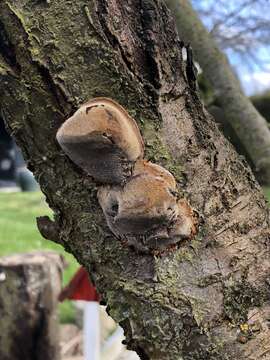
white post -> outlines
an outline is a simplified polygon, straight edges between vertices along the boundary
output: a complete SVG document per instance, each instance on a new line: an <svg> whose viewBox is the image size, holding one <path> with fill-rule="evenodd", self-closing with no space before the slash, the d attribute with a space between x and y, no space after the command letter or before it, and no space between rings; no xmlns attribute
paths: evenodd
<svg viewBox="0 0 270 360"><path fill-rule="evenodd" d="M100 360L100 326L99 307L99 303L92 301L85 301L84 310L83 328L84 330L84 360Z"/></svg>
<svg viewBox="0 0 270 360"><path fill-rule="evenodd" d="M102 360L114 360L118 359L121 353L125 350L125 346L122 343L125 337L124 336L124 332L122 328L118 325L116 329L112 335L108 338L102 348Z"/></svg>

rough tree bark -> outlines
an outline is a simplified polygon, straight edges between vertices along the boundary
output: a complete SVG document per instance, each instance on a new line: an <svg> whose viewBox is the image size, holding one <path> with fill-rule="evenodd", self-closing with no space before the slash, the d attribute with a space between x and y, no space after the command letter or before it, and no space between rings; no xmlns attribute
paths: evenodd
<svg viewBox="0 0 270 360"><path fill-rule="evenodd" d="M174 23L165 6L160 0L129 0L122 2L114 0L72 1L0 0L1 21L0 96L2 113L9 128L22 148L30 169L34 171L50 206L54 211L54 222L44 217L38 223L44 236L60 243L87 267L113 318L123 326L129 348L137 351L143 359L258 359L270 357L268 320L270 315L269 298L269 222L268 209L263 195L250 170L220 133L190 86L181 56L181 50ZM66 157L56 144L55 135L59 126L80 104L95 96L111 97L123 105L136 120L142 132L146 146L146 157L170 170L177 179L179 190L190 202L200 217L199 232L192 241L182 243L178 250L161 257L140 254L122 244L109 232L97 202L95 184Z"/></svg>
<svg viewBox="0 0 270 360"><path fill-rule="evenodd" d="M217 101L221 107L225 118L232 126L253 162L256 173L258 178L262 184L270 184L270 132L267 122L263 117L256 109L252 103L244 94L241 88L239 81L236 77L225 55L219 49L215 41L204 26L188 0L166 0L167 3L176 19L179 35L185 43L190 43L194 50L195 58L199 63L203 70L213 89Z"/></svg>

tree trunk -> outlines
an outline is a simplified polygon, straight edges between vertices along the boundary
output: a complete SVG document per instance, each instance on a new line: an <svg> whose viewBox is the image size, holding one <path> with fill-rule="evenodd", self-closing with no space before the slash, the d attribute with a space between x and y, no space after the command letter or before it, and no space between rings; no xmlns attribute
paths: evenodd
<svg viewBox="0 0 270 360"><path fill-rule="evenodd" d="M253 162L258 178L262 184L270 184L270 131L266 120L259 113L255 108L251 101L244 95L239 82L231 68L226 56L220 51L216 43L202 23L194 10L193 10L189 0L166 0L167 3L176 19L179 35L185 43L190 43L194 50L195 58L199 63L203 71L214 91L217 101L222 108L224 115L235 131L245 148Z"/></svg>
<svg viewBox="0 0 270 360"><path fill-rule="evenodd" d="M0 356L1 360L60 360L58 329L58 316L57 312L58 296L61 286L62 261L60 255L50 252L34 252L26 254L16 255L1 258L0 263L0 310L1 314L0 331Z"/></svg>
<svg viewBox="0 0 270 360"><path fill-rule="evenodd" d="M45 217L38 224L44 236L60 243L88 269L113 318L123 326L129 348L137 351L143 359L259 359L270 354L268 320L270 315L269 300L269 221L266 201L248 166L237 155L205 111L196 94L189 86L182 62L180 42L175 31L175 25L164 4L159 0L132 0L121 2L115 0L71 1L4 0L0 2L2 37L0 65L0 102L4 119L23 150L29 166L38 180L50 206L54 211L54 223ZM170 170L177 179L179 190L197 212L200 220L199 231L192 241L182 242L178 249L163 256L137 253L133 249L124 246L109 232L96 197L96 186L91 179L71 162L58 147L55 138L57 129L79 105L96 96L110 97L122 104L136 120L144 137L146 157Z"/></svg>

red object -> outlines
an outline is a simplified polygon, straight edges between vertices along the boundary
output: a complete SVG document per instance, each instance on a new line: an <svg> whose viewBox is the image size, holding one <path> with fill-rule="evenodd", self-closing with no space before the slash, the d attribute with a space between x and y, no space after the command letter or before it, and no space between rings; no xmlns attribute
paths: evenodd
<svg viewBox="0 0 270 360"><path fill-rule="evenodd" d="M59 296L59 300L62 301L66 299L75 300L95 301L99 302L100 297L90 280L87 271L82 267L80 267L78 271L75 274L68 285L63 289Z"/></svg>

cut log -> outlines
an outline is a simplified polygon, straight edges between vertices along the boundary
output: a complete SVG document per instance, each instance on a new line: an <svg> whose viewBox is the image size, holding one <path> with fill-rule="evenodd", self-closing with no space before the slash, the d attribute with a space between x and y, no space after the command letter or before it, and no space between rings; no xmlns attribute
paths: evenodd
<svg viewBox="0 0 270 360"><path fill-rule="evenodd" d="M60 290L63 261L61 255L51 252L32 252L34 253L21 254L0 258L0 311L1 315L0 328L0 360L59 360L59 354L58 327L57 302L57 298Z"/></svg>

